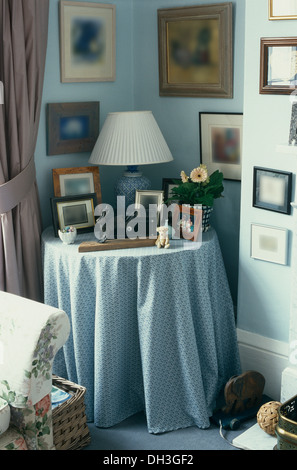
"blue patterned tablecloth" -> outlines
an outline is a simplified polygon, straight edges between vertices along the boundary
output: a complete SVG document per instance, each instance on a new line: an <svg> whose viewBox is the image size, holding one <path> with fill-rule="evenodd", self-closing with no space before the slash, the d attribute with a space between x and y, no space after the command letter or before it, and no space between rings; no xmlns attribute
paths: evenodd
<svg viewBox="0 0 297 470"><path fill-rule="evenodd" d="M201 428L207 428L218 393L232 375L240 374L240 366L232 301L217 235L213 229L205 235L200 249L185 249L188 247L171 247L167 250L154 247L87 253L78 253L78 246L82 241L95 240L93 233L79 235L74 245L64 245L54 234L50 226L42 235L42 247L44 267L44 289L45 303L63 309L69 316L72 328L70 338L57 356L54 365L54 373L87 387L85 400L87 419L99 427L110 427L141 410L145 410L149 433L159 433L195 425Z"/></svg>

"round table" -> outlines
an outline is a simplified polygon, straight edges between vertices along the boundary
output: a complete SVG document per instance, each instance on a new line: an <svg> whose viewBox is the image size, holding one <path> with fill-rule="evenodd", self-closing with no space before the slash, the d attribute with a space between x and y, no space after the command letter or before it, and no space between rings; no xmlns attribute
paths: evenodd
<svg viewBox="0 0 297 470"><path fill-rule="evenodd" d="M44 299L46 303L62 309L68 314L71 324L71 333L67 342L56 358L54 365L54 373L87 387L85 400L87 419L99 427L109 427L142 410L146 413L148 432L159 433L195 425L201 428L209 427L209 420L218 394L230 377L240 373L240 365L232 300L216 232L212 229L203 236L202 244L196 246L189 242L175 241L176 245L164 250L153 247L79 253L78 247L82 241L95 240L94 233L80 234L73 245L66 245L53 235L53 230L50 226L42 233L42 248L44 272Z"/></svg>

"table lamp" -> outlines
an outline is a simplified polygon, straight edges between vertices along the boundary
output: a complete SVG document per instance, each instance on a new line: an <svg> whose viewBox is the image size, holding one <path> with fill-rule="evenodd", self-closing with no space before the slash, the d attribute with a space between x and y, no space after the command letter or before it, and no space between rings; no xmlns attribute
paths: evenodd
<svg viewBox="0 0 297 470"><path fill-rule="evenodd" d="M103 165L126 166L127 168L123 175L116 183L115 191L117 196L125 196L125 206L135 203L135 190L147 190L151 188L151 183L138 169L138 165L144 165L169 162L174 159L156 121L151 111L131 111L129 112L117 112L109 113L103 126L88 162L99 165Z"/></svg>

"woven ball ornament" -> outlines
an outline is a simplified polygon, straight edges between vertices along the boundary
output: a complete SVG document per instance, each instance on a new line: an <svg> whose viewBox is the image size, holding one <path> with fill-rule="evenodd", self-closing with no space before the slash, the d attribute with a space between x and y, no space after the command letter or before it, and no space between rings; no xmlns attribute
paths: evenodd
<svg viewBox="0 0 297 470"><path fill-rule="evenodd" d="M281 403L276 401L268 402L261 406L257 414L257 421L261 429L265 431L269 435L275 436L275 430L278 420L278 409L281 405Z"/></svg>

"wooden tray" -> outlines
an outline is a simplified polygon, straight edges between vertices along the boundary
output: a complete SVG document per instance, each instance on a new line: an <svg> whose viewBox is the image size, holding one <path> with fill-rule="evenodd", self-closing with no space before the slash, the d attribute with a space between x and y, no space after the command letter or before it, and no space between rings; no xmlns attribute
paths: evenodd
<svg viewBox="0 0 297 470"><path fill-rule="evenodd" d="M136 248L154 246L156 239L152 239L148 238L144 239L141 239L120 239L108 240L104 243L100 243L96 241L83 242L79 245L78 250L80 253L87 252L98 251L115 250L131 248Z"/></svg>

